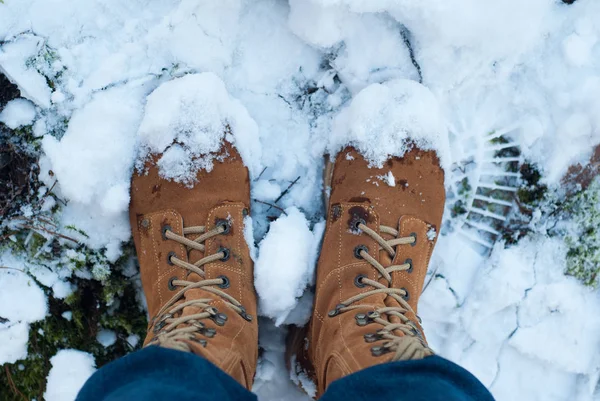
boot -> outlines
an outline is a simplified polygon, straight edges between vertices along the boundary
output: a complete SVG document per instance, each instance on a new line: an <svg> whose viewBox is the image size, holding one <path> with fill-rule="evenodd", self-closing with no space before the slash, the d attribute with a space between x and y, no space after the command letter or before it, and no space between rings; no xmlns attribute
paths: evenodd
<svg viewBox="0 0 600 401"><path fill-rule="evenodd" d="M213 170L198 172L194 188L160 178L156 157L146 163L146 172L133 175L131 187L130 220L141 271L141 277L150 319L144 346L154 345L193 353L207 359L227 373L249 390L252 385L257 364L258 344L258 332L256 314L257 303L253 282L253 266L244 236L244 217L249 214L250 193L249 174L239 154L232 145L226 142L220 154L215 157Z"/></svg>
<svg viewBox="0 0 600 401"><path fill-rule="evenodd" d="M337 155L335 162L326 168L325 187L330 186L331 191L327 206L327 225L317 269L315 302L311 322L306 328L292 330L288 340L292 377L303 378L305 374L316 383L316 391L306 391L315 398L321 396L330 383L345 376L377 364L395 361L418 359L434 354L427 344L417 313L417 306L430 259L441 224L445 199L444 173L434 152L427 152L414 148L402 157L389 159L382 169L369 168L368 162L354 148L348 147Z"/></svg>

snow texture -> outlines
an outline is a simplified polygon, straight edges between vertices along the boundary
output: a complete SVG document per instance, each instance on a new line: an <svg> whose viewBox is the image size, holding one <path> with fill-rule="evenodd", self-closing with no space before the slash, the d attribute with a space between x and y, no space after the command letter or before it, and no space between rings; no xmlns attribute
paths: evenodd
<svg viewBox="0 0 600 401"><path fill-rule="evenodd" d="M52 367L48 376L46 389L44 396L44 401L74 401L80 389L87 380L96 370L95 361L93 356L87 353L75 350L68 349L66 350L61 350L53 357L50 360Z"/></svg>
<svg viewBox="0 0 600 401"><path fill-rule="evenodd" d="M290 382L283 360L285 328L275 326L306 321L313 301L310 286L323 227L322 188L323 156L352 143L375 165L382 165L389 155L402 155L413 144L438 151L449 180L453 165L467 165L479 174L476 161L494 157L477 146L489 133L504 134L520 148L521 158L538 164L545 184L556 190L570 164L587 162L600 137L600 1L578 0L573 5L547 0L455 0L420 2L404 0L313 0L131 1L5 0L0 6L0 70L19 86L23 99L3 110L2 122L30 125L36 136L43 136L40 177L66 204L59 213L60 230L115 262L122 254L121 245L131 238L127 215L130 177L136 163L150 152L164 152L159 163L162 175L192 185L192 173L198 168L209 168L223 136L237 147L252 173L252 216L245 219L244 235L253 254L261 314L261 358L254 391L264 400L307 400ZM470 241L445 226L436 228L438 243L432 259L430 280L419 306L430 345L440 354L463 365L481 379L499 401L522 400L588 401L599 398L600 295L564 275L566 249L563 243L542 234L531 235L515 246L496 243L489 257L477 251ZM16 321L0 323L0 363L24 357L29 323L46 316L46 302L40 289L23 273L1 270L0 290L8 279L15 282L0 305L0 318L10 314ZM70 293L64 282L73 272L61 265L51 269L28 265L29 273L60 297ZM47 398L59 387L73 396L85 378L60 374L60 361L53 364ZM73 362L89 374L94 363L87 356ZM393 177L375 178L368 185L391 185ZM1 265L21 269L25 262L8 258ZM26 311L17 309L23 294L32 295ZM267 204L275 202L287 215ZM68 229L72 224L86 236Z"/></svg>
<svg viewBox="0 0 600 401"><path fill-rule="evenodd" d="M45 294L32 278L22 271L12 269L0 268L0 319L0 356L0 365L7 363L13 363L27 356L27 347L29 324L44 319L48 312L48 308ZM9 255L3 255L0 259L0 266L23 266Z"/></svg>
<svg viewBox="0 0 600 401"><path fill-rule="evenodd" d="M251 175L258 174L261 150L258 139L258 127L238 100L230 98L222 80L213 73L187 75L165 83L148 96L145 113L138 132L139 140L142 147L147 147L151 153L162 154L158 162L160 175L165 178L193 185L197 170L203 169L208 171L212 170L213 154L220 150L224 139L235 144L245 164L249 167Z"/></svg>
<svg viewBox="0 0 600 401"><path fill-rule="evenodd" d="M35 107L31 102L24 99L14 99L6 104L6 105L0 114L0 122L4 123L8 127L12 129L19 128L26 125L30 125L34 119L36 114Z"/></svg>
<svg viewBox="0 0 600 401"><path fill-rule="evenodd" d="M298 321L298 314L292 314L294 308L299 304L298 300L303 294L306 288L313 283L314 271L318 254L318 248L324 228L324 222L317 223L313 233L304 215L295 207L286 209L286 214L271 224L269 232L260 243L258 257L255 266L255 284L257 293L259 297L259 311L261 315L274 319L276 326L286 323L305 324L308 313L299 313L306 316Z"/></svg>
<svg viewBox="0 0 600 401"><path fill-rule="evenodd" d="M440 157L442 166L448 168L449 158L446 129L436 99L426 87L413 81L397 79L380 84L371 84L355 96L348 107L344 109L335 117L329 140L328 151L333 155L349 144L354 145L374 166L381 167L390 156L401 156L413 146L423 149L435 149Z"/></svg>

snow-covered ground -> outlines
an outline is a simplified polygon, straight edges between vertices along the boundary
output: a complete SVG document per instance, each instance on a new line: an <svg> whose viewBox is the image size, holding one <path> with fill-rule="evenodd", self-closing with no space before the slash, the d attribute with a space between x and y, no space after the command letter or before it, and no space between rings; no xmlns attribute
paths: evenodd
<svg viewBox="0 0 600 401"><path fill-rule="evenodd" d="M498 193L512 194L519 183L519 171L507 171L508 163L536 163L549 190L559 194L569 165L588 162L600 135L600 1L580 0L570 5L557 0L434 0L423 2L404 0L198 0L130 1L0 0L0 70L18 85L24 98L11 101L0 114L0 121L12 129L32 125L35 136L43 136L40 179L68 202L60 211L60 231L73 226L87 235L68 234L101 252L108 261L117 261L130 234L127 216L129 180L139 155L162 150L175 139L186 145L171 147L160 161L163 175L190 184L190 170L211 167L211 159L196 159L199 154L215 150L226 124L253 176L253 208L247 237L256 241L256 284L260 299L262 356L254 389L262 400L307 399L290 382L283 363L285 324L305 322L311 301L309 292L319 239L323 232L322 179L323 157L351 140L377 165L389 154L403 154L403 139L411 134L421 146L438 149L446 170L448 200L445 221L432 262L430 280L419 307L430 344L438 353L470 369L500 400L600 400L600 294L564 273L570 245L560 236L550 236L541 210L534 210L527 236L511 247L501 241L500 231L515 197L497 198ZM0 271L0 365L24 358L29 324L48 314L44 292L21 272L9 269ZM73 350L62 350L53 360L47 388L47 401L72 399L84 377L94 371L94 361ZM4 253L0 265L27 271L61 299L74 290L64 281L71 273L67 267L41 272L17 255ZM504 214L477 206L475 200L507 209ZM463 214L453 213L459 199L465 200ZM267 281L276 275L281 284L278 291ZM390 185L395 179L383 176L376 185ZM282 253L293 262L281 270ZM73 366L82 366L76 378L68 375ZM513 148L519 152L508 156L499 151ZM277 201L279 209L263 204Z"/></svg>

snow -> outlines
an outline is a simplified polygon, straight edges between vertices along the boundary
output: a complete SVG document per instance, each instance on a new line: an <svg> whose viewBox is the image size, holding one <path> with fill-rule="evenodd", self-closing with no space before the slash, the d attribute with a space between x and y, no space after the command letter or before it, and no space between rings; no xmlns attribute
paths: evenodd
<svg viewBox="0 0 600 401"><path fill-rule="evenodd" d="M148 96L144 116L138 132L138 136L142 149L147 148L150 153L164 153L158 161L159 173L165 178L192 185L198 170L212 170L214 154L220 150L223 139L235 144L252 176L258 173L258 162L261 152L258 140L258 127L247 111L239 101L230 97L221 79L212 73L186 75L163 84Z"/></svg>
<svg viewBox="0 0 600 401"><path fill-rule="evenodd" d="M96 338L99 343L106 348L111 346L116 343L117 339L116 333L114 331L110 330L103 329L98 332Z"/></svg>
<svg viewBox="0 0 600 401"><path fill-rule="evenodd" d="M600 318L597 313L600 307L600 295L593 290L585 289L574 279L563 274L566 254L565 246L559 239L526 238L516 246L506 248L499 242L488 260L475 274L469 293L463 303L451 302L457 296L451 291L452 279L438 277L424 293L421 307L426 333L435 333L427 338L436 351L467 368L489 387L497 399L557 400L570 399L569 392L581 392L582 399L589 399L594 391L592 383L597 379L597 367L600 362L599 353L589 351L600 349L600 341L597 335L600 329ZM445 297L447 306L436 310L435 306ZM443 275L446 270L443 266L437 273Z"/></svg>
<svg viewBox="0 0 600 401"><path fill-rule="evenodd" d="M44 319L48 312L48 308L45 294L32 278L22 271L16 269L17 263L22 266L12 255L5 254L0 257L0 294L0 339L0 365L7 363L13 363L27 356L27 347L29 324ZM4 266L14 266L9 268Z"/></svg>
<svg viewBox="0 0 600 401"><path fill-rule="evenodd" d="M281 188L274 182L267 180L257 180L251 189L253 198L255 198L267 202L276 200L281 194Z"/></svg>
<svg viewBox="0 0 600 401"><path fill-rule="evenodd" d="M288 372L284 358L285 350L285 340L286 330L275 327L271 320L262 319L258 322L261 328L259 335L259 344L264 350L257 368L254 385L252 391L262 400L308 401L309 399L292 381Z"/></svg>
<svg viewBox="0 0 600 401"><path fill-rule="evenodd" d="M95 361L93 356L87 353L75 350L68 349L61 350L54 356L50 360L52 367L48 376L46 388L44 395L44 401L74 401L79 391L87 380L96 370Z"/></svg>
<svg viewBox="0 0 600 401"><path fill-rule="evenodd" d="M10 128L13 129L19 128L26 125L30 125L34 119L36 114L35 107L30 101L23 99L14 99L6 104L6 105L0 114L0 121Z"/></svg>
<svg viewBox="0 0 600 401"><path fill-rule="evenodd" d="M140 340L139 336L135 335L131 335L126 338L127 343L133 348L134 348L138 345Z"/></svg>
<svg viewBox="0 0 600 401"><path fill-rule="evenodd" d="M488 133L501 134L518 145L522 158L539 164L545 184L557 189L569 165L586 162L600 139L600 2L579 0L572 5L545 0L487 2L468 0L420 2L381 0L246 0L158 2L103 0L76 3L65 0L6 0L0 6L0 70L19 86L23 99L9 103L0 119L10 126L34 123L34 135L43 137L40 177L67 205L60 203L59 230L115 262L122 254L121 245L131 239L127 213L130 176L136 164L151 152L163 152L159 164L162 175L191 184L196 168L209 168L222 138L234 143L252 174L252 214L244 219L244 234L254 261L261 317L261 345L264 349L255 389L262 399L307 399L292 386L283 363L285 324L307 322L312 302L310 287L323 228L322 185L323 154L333 155L351 142L375 165L382 165L389 155L401 155L409 149L408 137L426 149L436 149L446 170L446 183L452 188L457 166L476 176L482 172L481 162L494 156L485 145ZM533 233L514 247L498 242L487 256L455 228L448 210L443 225L427 235L438 240L420 307L428 339L436 351L473 371L499 400L590 400L598 396L600 311L599 293L564 275L566 249L559 239ZM24 357L30 323L45 317L47 305L40 288L20 272L13 288L0 294L10 299L0 304L0 316L19 312L18 322L0 323L0 363ZM27 266L27 271L59 298L73 290L65 281L73 272L65 267ZM368 185L396 185L395 176L372 177ZM4 258L1 265L21 269L24 261ZM32 302L15 302L30 293L41 295ZM71 381L53 376L54 387ZM105 266L99 265L94 274L107 274ZM262 202L272 203L276 202L287 214Z"/></svg>
<svg viewBox="0 0 600 401"><path fill-rule="evenodd" d="M44 108L50 107L51 103L50 99L51 93L44 77L32 66L27 63L32 57L36 56L42 43L42 39L28 35L24 35L15 41L4 44L0 52L0 72L3 72L12 82L17 82L22 96L30 100L37 105ZM0 37L3 37L2 28L0 28Z"/></svg>
<svg viewBox="0 0 600 401"><path fill-rule="evenodd" d="M349 106L341 111L334 119L328 146L329 154L335 154L348 144L354 145L373 165L381 167L390 156L401 156L413 146L423 149L436 149L443 165L447 169L449 161L449 149L446 130L436 99L426 87L413 81L397 79L380 84L372 84L361 91L353 98Z"/></svg>
<svg viewBox="0 0 600 401"><path fill-rule="evenodd" d="M257 293L259 297L259 314L274 319L276 326L286 323L298 323L289 321L290 314L299 303L298 299L302 296L307 286L312 284L318 249L324 226L323 222L318 223L312 232L303 212L294 207L286 209L286 213L270 224L269 231L259 245L258 256L255 266L255 284Z"/></svg>

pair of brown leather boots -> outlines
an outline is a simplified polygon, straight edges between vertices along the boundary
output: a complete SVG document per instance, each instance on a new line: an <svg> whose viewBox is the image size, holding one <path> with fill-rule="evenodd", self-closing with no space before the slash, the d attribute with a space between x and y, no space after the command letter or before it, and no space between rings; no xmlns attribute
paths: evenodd
<svg viewBox="0 0 600 401"><path fill-rule="evenodd" d="M442 218L445 196L443 171L434 152L414 148L401 158L390 158L382 168L370 168L368 162L354 149L348 146L326 168L324 185L331 188L327 206L327 225L317 269L315 304L311 321L307 327L291 329L288 356L296 373L305 372L316 384L318 398L334 380L374 365L397 360L419 359L431 355L417 313L417 305ZM194 188L160 178L155 158L146 164L147 171L132 178L130 217L150 319L145 345L155 345L194 353L208 359L248 389L252 387L258 356L257 302L253 282L253 266L244 236L244 217L250 213L250 181L248 172L235 148L226 142L211 172L199 171Z"/></svg>

